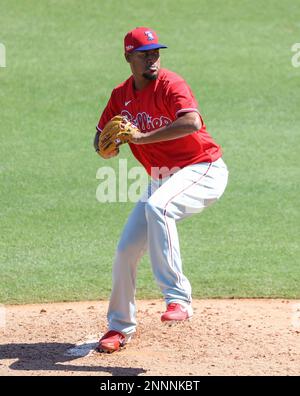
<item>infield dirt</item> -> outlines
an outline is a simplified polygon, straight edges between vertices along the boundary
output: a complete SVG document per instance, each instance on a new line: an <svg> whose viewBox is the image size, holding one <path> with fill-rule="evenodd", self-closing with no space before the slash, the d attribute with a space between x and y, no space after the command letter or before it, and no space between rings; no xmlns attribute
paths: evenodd
<svg viewBox="0 0 300 396"><path fill-rule="evenodd" d="M94 351L97 341L106 328L106 314L108 303L101 301L6 306L1 308L2 316L0 327L0 375L90 375L105 376L124 375L128 376L147 375L187 376L234 375L300 375L300 300L247 300L229 299L231 300L193 300L194 315L191 321L169 327L160 323L160 314L166 309L163 300L137 301L137 312L138 326L136 335L125 348L112 354L101 354Z"/></svg>

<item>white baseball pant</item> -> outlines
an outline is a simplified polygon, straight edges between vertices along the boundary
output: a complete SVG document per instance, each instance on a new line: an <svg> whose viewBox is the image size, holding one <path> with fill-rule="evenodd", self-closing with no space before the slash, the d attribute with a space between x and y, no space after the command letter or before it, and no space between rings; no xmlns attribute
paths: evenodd
<svg viewBox="0 0 300 396"><path fill-rule="evenodd" d="M136 309L135 298L137 265L143 254L148 250L155 278L164 296L166 304L173 302L191 303L191 286L189 280L183 275L179 243L176 222L203 210L221 197L227 185L228 175L227 167L221 158L212 163L205 162L187 166L168 178L151 181L145 194L137 203L129 217L119 241L113 266L113 283L108 312L108 325L110 330L116 330L124 334L128 339L135 332L136 324Z"/></svg>

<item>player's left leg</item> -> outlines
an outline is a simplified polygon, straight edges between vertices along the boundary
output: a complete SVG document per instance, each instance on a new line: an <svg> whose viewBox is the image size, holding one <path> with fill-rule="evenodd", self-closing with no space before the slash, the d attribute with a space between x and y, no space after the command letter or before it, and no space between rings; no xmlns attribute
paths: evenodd
<svg viewBox="0 0 300 396"><path fill-rule="evenodd" d="M222 159L212 163L201 163L185 167L176 173L166 181L152 194L147 203L145 208L148 227L148 247L154 274L158 284L163 292L167 305L171 303L191 304L191 287L189 281L184 275L182 269L182 264L176 222L199 212L220 198L226 187L228 176L227 168Z"/></svg>
<svg viewBox="0 0 300 396"><path fill-rule="evenodd" d="M145 216L144 202L139 201L134 208L127 221L118 244L113 265L112 278L113 278L112 289L107 316L108 322L108 330L100 340L97 350L107 352L114 352L130 340L135 331L136 325L136 306L135 302L136 280L136 273L139 260L145 251L147 243L147 224Z"/></svg>

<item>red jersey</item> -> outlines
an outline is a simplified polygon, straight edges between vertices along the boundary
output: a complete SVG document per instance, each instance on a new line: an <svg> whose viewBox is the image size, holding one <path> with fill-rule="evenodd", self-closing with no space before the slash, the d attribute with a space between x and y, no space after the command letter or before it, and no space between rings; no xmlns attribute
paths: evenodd
<svg viewBox="0 0 300 396"><path fill-rule="evenodd" d="M195 111L199 113L202 123L201 129L183 137L171 140L154 143L136 145L132 143L129 144L132 152L136 158L145 168L148 174L151 175L151 168L182 168L189 165L201 162L213 162L222 156L221 149L207 132L206 127L199 112L197 102L188 84L177 74L166 69L160 69L158 78L150 82L142 91L134 90L134 81L132 76L114 89L107 105L101 116L97 129L101 132L107 122L116 115L121 114L138 127L143 132L149 132L172 123L183 113Z"/></svg>

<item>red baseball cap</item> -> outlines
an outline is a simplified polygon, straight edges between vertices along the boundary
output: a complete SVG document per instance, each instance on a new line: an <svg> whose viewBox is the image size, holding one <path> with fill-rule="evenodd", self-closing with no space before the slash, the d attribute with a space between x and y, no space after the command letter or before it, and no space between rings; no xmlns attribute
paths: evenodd
<svg viewBox="0 0 300 396"><path fill-rule="evenodd" d="M124 48L126 53L130 53L136 51L143 51L162 48L167 48L167 46L158 43L158 37L155 31L149 28L145 27L138 27L127 33L124 39Z"/></svg>

